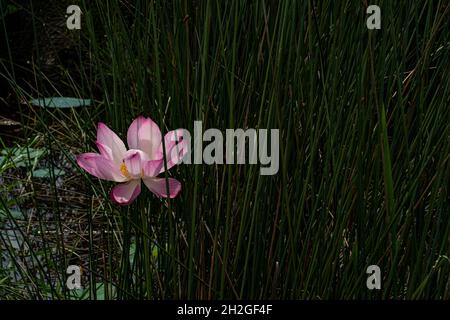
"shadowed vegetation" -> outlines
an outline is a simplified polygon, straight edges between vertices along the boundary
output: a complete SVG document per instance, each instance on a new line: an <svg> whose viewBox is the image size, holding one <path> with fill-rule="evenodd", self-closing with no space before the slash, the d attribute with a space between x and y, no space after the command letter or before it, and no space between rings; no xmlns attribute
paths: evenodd
<svg viewBox="0 0 450 320"><path fill-rule="evenodd" d="M13 122L1 126L2 156L0 163L0 245L2 254L0 270L0 297L6 299L85 299L271 298L278 299L449 299L450 201L449 197L450 105L450 4L446 1L372 1L381 7L382 30L367 30L365 1L143 1L78 1L83 13L80 31L66 31L64 6L50 16L42 13L38 0L31 5L12 1L17 11L0 14L0 45L1 117ZM139 115L152 116L164 133L177 127L193 131L194 120L203 120L203 128L245 128L280 129L280 170L275 176L260 176L259 165L179 165L169 172L183 183L181 193L176 199L160 200L145 189L133 205L121 207L111 203L108 194L113 184L89 176L76 165L74 155L94 150L96 123L102 121L125 138L128 125ZM31 106L30 99L65 96L92 100L92 106L64 109ZM82 265L82 290L70 291L65 287L67 265ZM382 290L367 290L367 266L379 265L382 277ZM22 36L27 38L27 55L17 53ZM52 37L51 28L63 29L67 36ZM47 169L43 178L32 173L39 169ZM23 166L17 165L17 152L23 156ZM17 21L25 21L23 31L17 30Z"/></svg>

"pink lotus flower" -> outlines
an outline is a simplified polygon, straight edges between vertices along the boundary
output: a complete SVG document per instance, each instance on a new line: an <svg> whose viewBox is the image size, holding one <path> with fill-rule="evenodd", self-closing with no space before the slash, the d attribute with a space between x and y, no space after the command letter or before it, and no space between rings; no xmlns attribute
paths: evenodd
<svg viewBox="0 0 450 320"><path fill-rule="evenodd" d="M166 178L157 178L157 175L165 171L162 138L161 132L157 124L151 119L140 116L132 122L127 133L128 151L122 140L109 128L103 123L98 123L96 145L101 153L84 153L77 156L77 162L79 166L91 174L101 179L124 183L114 186L110 194L112 200L119 204L126 205L134 201L141 191L141 179L149 190L159 197L168 197L173 198L177 196L181 189L181 183L176 179L168 178L168 184ZM183 139L183 129L177 129L167 133L164 138L165 145L167 170L179 163L187 152L187 143Z"/></svg>

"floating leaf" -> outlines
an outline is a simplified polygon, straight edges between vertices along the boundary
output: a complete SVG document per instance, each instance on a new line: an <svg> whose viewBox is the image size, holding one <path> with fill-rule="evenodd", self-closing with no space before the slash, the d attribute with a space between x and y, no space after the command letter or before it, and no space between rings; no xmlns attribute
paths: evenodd
<svg viewBox="0 0 450 320"><path fill-rule="evenodd" d="M0 164L4 165L9 162L13 163L15 167L26 167L35 163L46 153L46 149L41 149L29 148L21 147L19 148L9 148L1 150L0 155L1 153L0 160Z"/></svg>
<svg viewBox="0 0 450 320"><path fill-rule="evenodd" d="M88 297L89 291L86 289L82 288L80 289L73 289L70 293L70 299L75 300L86 300Z"/></svg>
<svg viewBox="0 0 450 320"><path fill-rule="evenodd" d="M97 300L105 300L105 291L103 283L97 283L96 286L96 296Z"/></svg>
<svg viewBox="0 0 450 320"><path fill-rule="evenodd" d="M90 289L89 287L85 288L71 290L70 297L72 300L85 300L89 299L89 295ZM103 283L97 283L95 284L96 292L96 299L99 300L105 300L105 287ZM109 286L109 298L115 299L116 295L116 291L114 287Z"/></svg>
<svg viewBox="0 0 450 320"><path fill-rule="evenodd" d="M48 98L35 99L31 100L31 104L35 106L50 108L69 108L85 106L90 106L92 100L88 99L81 99L69 97L50 97Z"/></svg>
<svg viewBox="0 0 450 320"><path fill-rule="evenodd" d="M24 219L24 216L22 212L18 210L11 210L10 208L9 213L13 219L17 220ZM0 209L0 220L5 220L9 218L8 212L3 209Z"/></svg>
<svg viewBox="0 0 450 320"><path fill-rule="evenodd" d="M50 178L51 176L51 171L49 168L46 168L42 169L38 169L34 171L33 170L32 176L36 178ZM65 174L64 170L60 169L54 169L54 173L55 177L63 176Z"/></svg>

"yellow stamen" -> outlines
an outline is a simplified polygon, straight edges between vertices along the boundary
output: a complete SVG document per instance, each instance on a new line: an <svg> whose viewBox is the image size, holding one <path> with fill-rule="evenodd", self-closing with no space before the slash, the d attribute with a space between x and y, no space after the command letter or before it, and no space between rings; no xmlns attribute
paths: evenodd
<svg viewBox="0 0 450 320"><path fill-rule="evenodd" d="M123 162L120 167L120 170L123 175L128 178L130 176L127 168L124 162Z"/></svg>

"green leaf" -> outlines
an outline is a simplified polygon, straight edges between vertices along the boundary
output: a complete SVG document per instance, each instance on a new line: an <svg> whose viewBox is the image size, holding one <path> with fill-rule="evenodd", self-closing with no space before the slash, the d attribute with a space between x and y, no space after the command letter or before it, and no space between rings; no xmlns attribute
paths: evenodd
<svg viewBox="0 0 450 320"><path fill-rule="evenodd" d="M130 264L133 265L134 260L136 251L136 243L134 242L130 244L129 253Z"/></svg>
<svg viewBox="0 0 450 320"><path fill-rule="evenodd" d="M105 300L105 292L103 283L97 283L96 286L96 296L97 300Z"/></svg>
<svg viewBox="0 0 450 320"><path fill-rule="evenodd" d="M42 169L38 169L34 171L33 170L32 176L36 178L50 178L51 176L51 172L50 168L46 168ZM61 169L56 169L55 167L54 172L55 177L63 176L65 173L65 171Z"/></svg>
<svg viewBox="0 0 450 320"><path fill-rule="evenodd" d="M69 108L85 106L90 106L92 100L88 99L81 99L69 97L50 97L48 98L35 99L31 100L31 104L35 106L50 108Z"/></svg>
<svg viewBox="0 0 450 320"><path fill-rule="evenodd" d="M17 210L13 210L9 209L9 213L13 219L17 220L24 219L24 216L21 211ZM6 210L2 209L0 209L0 220L5 220L9 218L8 212Z"/></svg>
<svg viewBox="0 0 450 320"><path fill-rule="evenodd" d="M28 153L27 148L23 147L15 148L9 148L1 150L0 163L3 166L7 164L8 162L16 167L26 167L36 162L46 153L45 149L28 148ZM30 161L27 160L29 156Z"/></svg>
<svg viewBox="0 0 450 320"><path fill-rule="evenodd" d="M75 289L70 292L69 296L71 300L86 300L88 296L89 292L89 290L84 288L79 288L81 289Z"/></svg>
<svg viewBox="0 0 450 320"><path fill-rule="evenodd" d="M89 287L85 288L77 289L71 291L70 295L70 299L75 300L85 300L89 299L89 295L90 289ZM105 287L103 283L97 283L95 284L96 292L96 300L105 300ZM115 298L115 291L114 287L109 287L110 293L109 298Z"/></svg>
<svg viewBox="0 0 450 320"><path fill-rule="evenodd" d="M153 258L156 259L158 258L159 248L155 245L153 245L152 252Z"/></svg>

